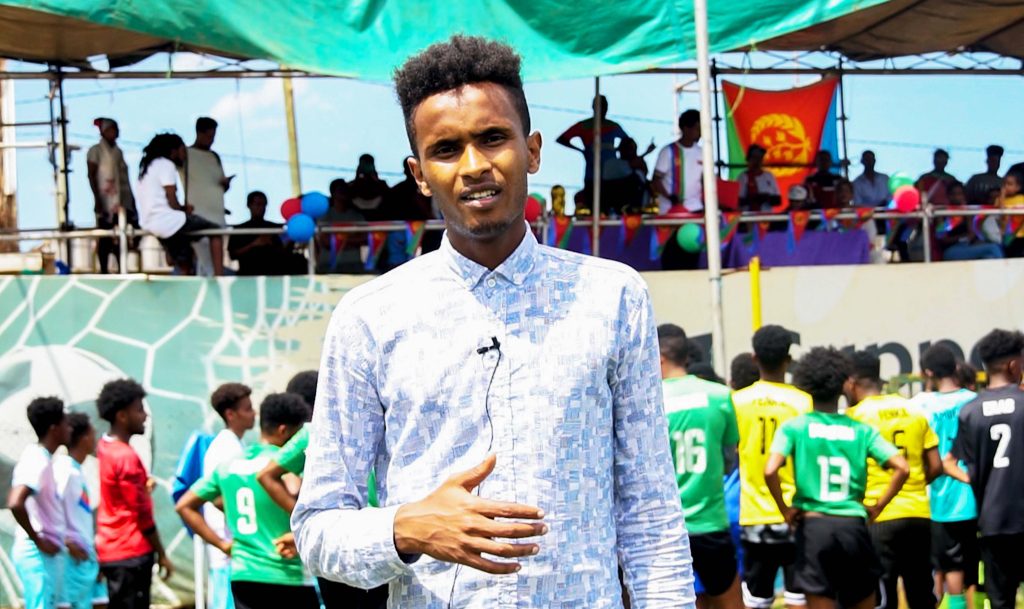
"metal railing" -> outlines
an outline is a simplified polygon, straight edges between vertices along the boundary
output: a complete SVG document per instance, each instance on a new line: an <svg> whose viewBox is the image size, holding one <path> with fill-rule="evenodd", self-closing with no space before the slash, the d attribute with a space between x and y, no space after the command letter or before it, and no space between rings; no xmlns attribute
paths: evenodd
<svg viewBox="0 0 1024 609"><path fill-rule="evenodd" d="M875 220L921 221L924 263L932 262L931 247L936 220L952 217L1024 216L1024 208L927 208L911 212L903 212L881 209L873 210L870 216L859 216L855 211L845 209L827 219L837 221L853 220L864 223ZM120 274L127 274L128 244L133 239L154 235L148 231L137 229L128 224L121 214L118 227L111 229L78 229L74 230L34 229L11 231L0 231L0 241L50 241L67 242L74 239L89 239L112 238L119 240L118 264ZM309 262L309 273L314 274L316 266L314 241L318 235L341 234L364 234L403 231L409 229L409 223L402 221L358 222L341 225L318 225L313 238L304 244ZM268 228L230 228L201 230L190 234L197 236L286 235L284 227L280 229ZM646 216L643 221L644 226L668 226L675 227L691 224L702 225L706 222L702 214L682 217ZM782 222L791 220L788 213L748 213L739 216L739 223ZM550 215L533 222L532 227L544 236L553 224ZM618 227L623 223L623 218L603 218L598 221L598 227ZM424 222L425 231L443 230L446 226L442 220L429 220ZM593 228L594 218L574 218L573 225L579 228ZM811 221L822 219L821 210L812 210ZM595 256L600 255L599 242L592 248Z"/></svg>

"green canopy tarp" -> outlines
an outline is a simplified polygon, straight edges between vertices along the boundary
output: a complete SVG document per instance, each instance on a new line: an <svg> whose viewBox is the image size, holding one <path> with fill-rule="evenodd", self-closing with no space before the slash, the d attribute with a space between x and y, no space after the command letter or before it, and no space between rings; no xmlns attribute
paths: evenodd
<svg viewBox="0 0 1024 609"><path fill-rule="evenodd" d="M665 66L695 58L692 0L306 0L19 0L0 0L0 57L81 65L91 56L106 54L114 65L126 63L153 52L177 49L205 51L228 56L271 60L285 66L310 72L380 81L389 79L394 68L410 55L455 33L481 35L510 42L524 57L524 70L529 80L548 80L627 72ZM711 52L721 52L752 46L886 2L882 0L715 0L709 3Z"/></svg>

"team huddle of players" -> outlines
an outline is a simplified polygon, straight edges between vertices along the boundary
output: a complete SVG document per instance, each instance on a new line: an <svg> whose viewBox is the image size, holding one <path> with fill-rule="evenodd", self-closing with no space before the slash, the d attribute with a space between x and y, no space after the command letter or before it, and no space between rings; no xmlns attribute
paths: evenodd
<svg viewBox="0 0 1024 609"><path fill-rule="evenodd" d="M912 400L883 392L879 358L870 352L845 353L832 348L813 347L791 367L792 333L779 326L765 326L754 334L752 362L758 373L747 380L734 368L732 389L687 373L691 350L682 328L668 324L658 328L666 415L681 501L685 513L697 581L698 603L717 609L770 609L775 599L775 582L781 568L787 607L898 608L897 585L901 579L909 609L934 609L945 594L949 609L966 609L968 592L978 583L979 559L984 563L985 589L992 609L1011 609L1024 574L1024 563L1015 552L1024 542L1024 393L1021 389L1024 334L994 329L976 346L987 376L987 388L974 392L975 374L944 343L931 346L921 357L927 387ZM738 456L739 503L738 531L731 530L723 474L734 476Z"/></svg>

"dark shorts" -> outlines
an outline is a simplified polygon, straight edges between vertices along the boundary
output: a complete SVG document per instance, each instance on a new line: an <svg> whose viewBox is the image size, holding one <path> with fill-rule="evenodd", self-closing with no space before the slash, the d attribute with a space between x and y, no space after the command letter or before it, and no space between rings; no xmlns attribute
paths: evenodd
<svg viewBox="0 0 1024 609"><path fill-rule="evenodd" d="M196 214L188 214L184 225L171 237L158 239L174 263L181 266L192 266L193 257L192 242L203 238L203 235L191 235L190 233L201 230L224 228Z"/></svg>
<svg viewBox="0 0 1024 609"><path fill-rule="evenodd" d="M293 586L243 581L231 581L231 588L235 609L276 609L280 608L295 609L319 609L320 603L316 590L313 586Z"/></svg>
<svg viewBox="0 0 1024 609"><path fill-rule="evenodd" d="M783 572L785 588L785 600L787 605L804 605L806 602L801 591L794 582L794 565L796 558L796 546L788 532L788 525L759 525L742 529L743 563L743 597L745 606L757 609L769 609L774 604L776 579L780 568Z"/></svg>
<svg viewBox="0 0 1024 609"><path fill-rule="evenodd" d="M154 555L150 554L134 558L101 564L100 569L107 581L108 595L109 599L108 604L108 609L150 609L150 592L154 562Z"/></svg>
<svg viewBox="0 0 1024 609"><path fill-rule="evenodd" d="M1024 580L1024 563L1021 559L1021 550L1024 545L1024 534L1011 534L980 537L980 555L985 567L985 591L992 609L1015 609L1016 592Z"/></svg>
<svg viewBox="0 0 1024 609"><path fill-rule="evenodd" d="M965 587L978 584L979 547L977 522L975 519L953 522L931 522L931 545L933 565L935 569L945 572L963 572Z"/></svg>
<svg viewBox="0 0 1024 609"><path fill-rule="evenodd" d="M934 593L934 584L931 565L931 520L924 518L901 518L873 524L868 527L881 565L885 599L880 599L878 605L887 609L899 609L898 582L902 578L909 609L935 609L937 602Z"/></svg>
<svg viewBox="0 0 1024 609"><path fill-rule="evenodd" d="M707 595L718 596L726 592L731 586L737 574L736 550L729 530L704 534L691 534L689 540L694 569L702 584Z"/></svg>
<svg viewBox="0 0 1024 609"><path fill-rule="evenodd" d="M866 523L862 518L824 516L820 517L805 517L796 529L796 551L795 578L796 584L805 594L825 597L836 600L842 606L853 606L878 591L881 570Z"/></svg>
<svg viewBox="0 0 1024 609"><path fill-rule="evenodd" d="M322 578L317 578L317 582L324 609L385 609L387 605L389 589L388 584L369 590L365 590L349 586L345 584Z"/></svg>

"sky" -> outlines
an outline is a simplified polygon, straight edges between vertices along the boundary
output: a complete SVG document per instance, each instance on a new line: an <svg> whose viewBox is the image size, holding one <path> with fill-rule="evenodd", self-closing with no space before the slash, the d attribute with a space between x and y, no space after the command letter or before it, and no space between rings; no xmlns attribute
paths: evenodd
<svg viewBox="0 0 1024 609"><path fill-rule="evenodd" d="M221 156L227 173L238 175L226 197L230 224L248 220L244 202L248 190L263 190L271 200L267 219L280 220L279 207L291 192L282 82L276 79L211 79L190 81L166 80L68 80L65 84L71 144L80 148L71 155L71 220L79 227L93 227L92 199L87 180L85 153L99 138L92 119L103 116L119 121L122 147L134 182L142 148L156 132L173 131L192 143L195 118L208 114L221 122L214 148ZM879 171L918 175L930 169L932 149L942 146L952 153L948 170L962 180L984 170L984 146L996 142L1008 149L1002 167L1024 160L1024 135L1020 121L1020 101L1024 96L1024 80L1015 76L857 76L844 78L849 156L855 163L865 148L876 151ZM302 191L326 191L332 178L352 178L360 153L374 154L381 177L393 184L401 180L401 164L409 149L400 110L390 84L322 78L294 79ZM555 138L571 124L588 116L595 83L590 79L526 84L533 125L544 136L541 171L530 179L530 192L548 193L553 184L563 184L570 192L582 185L583 165L580 153L555 144ZM627 75L601 78L602 91L609 99L610 114L643 148L652 140L660 147L674 140L675 84L693 80L690 76ZM19 227L52 229L57 224L52 171L45 150L20 149L17 153ZM17 81L15 87L17 122L48 120L47 81ZM815 76L745 76L728 78L755 88L781 89L813 83ZM138 69L165 70L171 60L176 70L203 69L208 59L180 53L172 58L160 55L138 65ZM696 89L691 83L678 99L679 110L700 107ZM48 137L47 127L18 128L19 141L38 141ZM10 63L8 69L39 69ZM851 176L860 174L860 166L853 166Z"/></svg>

